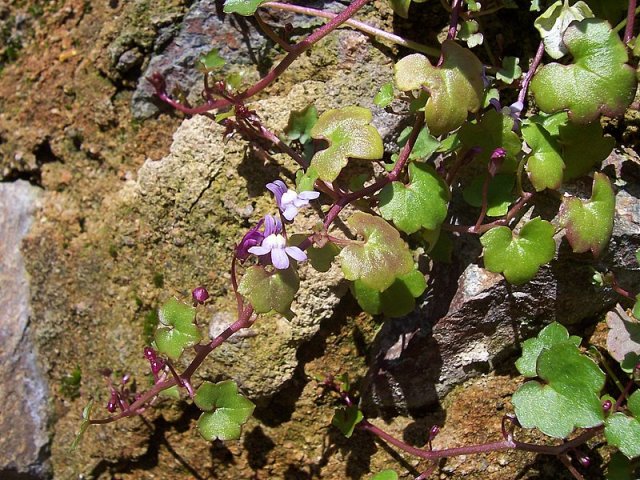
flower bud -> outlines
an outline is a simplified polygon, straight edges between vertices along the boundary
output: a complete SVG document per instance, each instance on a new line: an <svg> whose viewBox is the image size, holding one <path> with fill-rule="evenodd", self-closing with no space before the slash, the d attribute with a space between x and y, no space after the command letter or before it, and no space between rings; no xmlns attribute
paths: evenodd
<svg viewBox="0 0 640 480"><path fill-rule="evenodd" d="M609 412L612 407L613 406L611 401L609 400L605 400L607 401L603 402L602 407L605 413Z"/></svg>
<svg viewBox="0 0 640 480"><path fill-rule="evenodd" d="M200 286L200 287L195 288L192 292L192 296L194 303L194 305L200 304L201 305L209 298L209 294L205 287Z"/></svg>

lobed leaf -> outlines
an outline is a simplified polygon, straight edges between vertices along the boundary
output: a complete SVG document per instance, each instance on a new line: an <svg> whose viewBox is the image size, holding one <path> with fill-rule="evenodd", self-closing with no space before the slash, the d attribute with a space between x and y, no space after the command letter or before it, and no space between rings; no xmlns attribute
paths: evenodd
<svg viewBox="0 0 640 480"><path fill-rule="evenodd" d="M236 13L240 15L246 16L250 16L254 14L259 6L268 0L224 0L224 6L223 11L226 13Z"/></svg>
<svg viewBox="0 0 640 480"><path fill-rule="evenodd" d="M600 425L605 421L599 394L605 383L605 375L593 361L585 355L570 341L564 341L543 349L538 358L537 365L537 373L545 383L530 381L521 386L513 395L512 400L518 420L524 428L537 428L547 435L557 438L567 438L575 428L588 428Z"/></svg>
<svg viewBox="0 0 640 480"><path fill-rule="evenodd" d="M425 291L427 285L423 274L417 270L413 270L407 274L397 278L391 286L382 292L368 287L361 280L357 280L351 285L351 290L358 303L363 310L373 315L382 314L388 317L400 317L406 315L414 310L415 306L415 299Z"/></svg>
<svg viewBox="0 0 640 480"><path fill-rule="evenodd" d="M522 70L519 64L520 59L516 57L506 56L502 62L502 68L497 71L496 75L496 79L500 80L507 84L511 84L512 83L520 78L522 74Z"/></svg>
<svg viewBox="0 0 640 480"><path fill-rule="evenodd" d="M466 121L468 112L476 112L480 109L484 91L483 74L483 65L471 51L460 46L452 40L446 40L442 45L442 51L444 60L441 66L433 66L426 57L420 54L413 54L403 58L395 66L395 78L398 89L402 91L419 90L424 87L430 94L424 109L426 122L433 135L438 136L451 131L459 127Z"/></svg>
<svg viewBox="0 0 640 480"><path fill-rule="evenodd" d="M220 68L226 63L224 59L219 55L218 50L214 48L205 55L199 58L198 62L198 66L203 70L207 72Z"/></svg>
<svg viewBox="0 0 640 480"><path fill-rule="evenodd" d="M592 18L593 14L588 5L581 1L576 2L573 6L565 2L558 0L534 21L534 26L539 32L544 44L546 53L553 59L559 59L569 52L563 41L563 36L568 26L574 21L579 21L585 18Z"/></svg>
<svg viewBox="0 0 640 480"><path fill-rule="evenodd" d="M546 189L558 189L562 183L565 164L560 152L560 146L556 140L541 125L530 122L523 123L521 131L524 139L531 149L531 153L527 157L526 169L530 180L537 192Z"/></svg>
<svg viewBox="0 0 640 480"><path fill-rule="evenodd" d="M440 142L430 134L429 130L425 127L419 132L409 157L410 160L427 159L437 151L440 146ZM412 131L412 127L407 127L400 132L397 142L400 148L404 147Z"/></svg>
<svg viewBox="0 0 640 480"><path fill-rule="evenodd" d="M160 308L158 313L160 325L156 330L154 340L156 344L158 351L166 355L174 361L179 359L185 349L195 345L201 341L202 335L198 327L195 323L195 308L179 301L175 298L171 298L164 304Z"/></svg>
<svg viewBox="0 0 640 480"><path fill-rule="evenodd" d="M432 230L438 229L447 216L450 193L448 185L436 172L432 166L425 164L410 163L408 168L410 181L408 185L396 181L386 185L379 193L380 212L385 219L390 220L402 231L409 234L417 231L421 228Z"/></svg>
<svg viewBox="0 0 640 480"><path fill-rule="evenodd" d="M569 52L573 55L574 63L567 65L552 63L544 66L537 71L531 82L531 90L540 109L545 112L550 113L567 110L571 119L580 123L590 123L601 114L612 116L622 115L633 100L636 87L636 77L634 69L626 64L628 57L625 46L606 21L590 18L577 22L571 23L562 38Z"/></svg>
<svg viewBox="0 0 640 480"><path fill-rule="evenodd" d="M601 126L599 122L595 122L585 125L580 125L570 122L566 112L563 112L547 116L541 115L533 116L529 120L542 126L560 148L565 165L563 180L567 181L579 177L588 173L609 155L615 144L615 140L610 136L605 137Z"/></svg>
<svg viewBox="0 0 640 480"><path fill-rule="evenodd" d="M340 172L347 164L349 158L354 158L370 160L374 160L382 158L384 151L382 139L374 126L370 125L372 118L371 111L361 107L352 106L339 109L330 110L322 114L311 130L311 136L316 139L321 139L329 141L329 147L316 153L312 158L311 165L318 173L320 179L331 183L337 178Z"/></svg>
<svg viewBox="0 0 640 480"><path fill-rule="evenodd" d="M255 406L250 400L238 393L238 388L235 382L229 380L217 383L205 382L198 388L193 402L203 411L198 421L197 426L198 431L206 440L211 441L216 439L223 440L234 440L239 438L242 426L253 413Z"/></svg>
<svg viewBox="0 0 640 480"><path fill-rule="evenodd" d="M561 208L561 216L566 232L566 236L575 253L583 253L590 250L597 258L608 242L612 232L615 213L615 195L609 179L605 174L595 172L591 198L587 202L571 196L564 198Z"/></svg>
<svg viewBox="0 0 640 480"><path fill-rule="evenodd" d="M287 270L275 270L269 273L263 266L253 266L248 269L238 285L238 289L239 293L249 300L256 313L267 313L273 311L280 313L285 316L292 315L290 308L292 302L299 287L299 278L296 270L292 264Z"/></svg>
<svg viewBox="0 0 640 480"><path fill-rule="evenodd" d="M356 405L345 407L341 407L336 410L332 421L332 425L338 428L347 438L351 438L356 425L364 419L363 415Z"/></svg>
<svg viewBox="0 0 640 480"><path fill-rule="evenodd" d="M540 266L550 261L553 257L555 252L554 229L553 225L537 217L523 226L518 236L514 234L508 227L502 226L493 228L482 235L480 240L483 247L484 266L490 271L497 273L503 273L508 282L517 285L527 282L534 277Z"/></svg>
<svg viewBox="0 0 640 480"><path fill-rule="evenodd" d="M355 212L347 221L348 225L365 238L365 243L348 245L340 252L341 266L345 277L349 280L360 280L368 287L382 292L391 286L397 277L407 274L414 268L412 256L407 245L402 239L398 231L381 218L362 212Z"/></svg>
<svg viewBox="0 0 640 480"><path fill-rule="evenodd" d="M606 419L604 433L608 443L616 447L626 456L631 459L640 456L640 422L635 418L630 417L620 412L615 412Z"/></svg>
<svg viewBox="0 0 640 480"><path fill-rule="evenodd" d="M581 342L581 338L576 336L570 336L566 328L557 322L553 322L540 331L537 337L528 339L523 342L522 349L522 356L515 362L516 367L521 374L526 377L533 378L539 376L536 367L538 358L544 349L548 349L557 344L565 342L569 342L578 347Z"/></svg>

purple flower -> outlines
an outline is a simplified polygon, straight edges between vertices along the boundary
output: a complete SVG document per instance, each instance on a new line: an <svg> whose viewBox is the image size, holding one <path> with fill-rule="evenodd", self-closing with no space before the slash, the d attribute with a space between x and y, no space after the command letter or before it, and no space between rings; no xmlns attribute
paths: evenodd
<svg viewBox="0 0 640 480"><path fill-rule="evenodd" d="M249 250L251 247L256 246L261 244L264 238L264 234L259 231L263 224L265 220L261 219L256 226L250 229L245 235L239 244L237 245L235 253L237 258L242 261L246 260L250 256Z"/></svg>
<svg viewBox="0 0 640 480"><path fill-rule="evenodd" d="M196 287L192 292L192 298L195 304L204 304L205 301L209 298L209 294L205 287L199 286L201 287Z"/></svg>
<svg viewBox="0 0 640 480"><path fill-rule="evenodd" d="M320 193L313 191L306 191L298 193L291 189L288 189L286 185L281 180L277 180L266 185L267 189L271 191L274 195L278 206L285 218L290 222L295 217L300 209L309 204L309 201L319 197Z"/></svg>
<svg viewBox="0 0 640 480"><path fill-rule="evenodd" d="M513 131L518 131L520 121L521 121L520 115L524 107L523 102L517 101L512 104L508 106L502 107L500 101L497 99L492 99L488 102L499 112L507 116L511 117L514 121Z"/></svg>
<svg viewBox="0 0 640 480"><path fill-rule="evenodd" d="M290 264L289 256L290 257L300 262L307 260L307 256L300 248L292 246L286 246L286 240L280 232L282 231L282 226L281 222L268 214L264 220L265 225L264 232L264 238L259 246L252 246L247 252L261 256L270 254L272 264L278 269L287 269Z"/></svg>

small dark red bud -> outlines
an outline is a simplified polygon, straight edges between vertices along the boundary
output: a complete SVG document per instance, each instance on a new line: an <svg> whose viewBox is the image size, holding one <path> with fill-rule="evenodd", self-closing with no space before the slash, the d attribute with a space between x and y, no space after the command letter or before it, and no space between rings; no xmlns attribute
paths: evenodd
<svg viewBox="0 0 640 480"><path fill-rule="evenodd" d="M143 352L146 359L150 361L157 359L155 350L150 347L145 347Z"/></svg>
<svg viewBox="0 0 640 480"><path fill-rule="evenodd" d="M198 304L202 305L209 298L209 294L205 287L200 286L200 287L195 288L192 292L192 296L194 303L194 304Z"/></svg>
<svg viewBox="0 0 640 480"><path fill-rule="evenodd" d="M580 464L583 468L587 468L589 467L591 462L589 457L585 455L580 454L577 459Z"/></svg>
<svg viewBox="0 0 640 480"><path fill-rule="evenodd" d="M121 385L126 385L129 381L130 380L130 376L129 374L125 374L122 378L121 383L123 384Z"/></svg>
<svg viewBox="0 0 640 480"><path fill-rule="evenodd" d="M430 430L429 437L429 441L431 441L438 435L440 431L440 427L437 425L433 425Z"/></svg>
<svg viewBox="0 0 640 480"><path fill-rule="evenodd" d="M156 374L162 370L164 366L164 363L160 360L151 360L150 363L151 369L154 374Z"/></svg>
<svg viewBox="0 0 640 480"><path fill-rule="evenodd" d="M117 392L113 391L111 394L111 398L107 404L107 409L110 413L114 413L116 411L117 407L118 400L118 396Z"/></svg>
<svg viewBox="0 0 640 480"><path fill-rule="evenodd" d="M603 402L602 407L605 413L609 411L612 407L613 406L611 401L609 400L605 400L607 401Z"/></svg>
<svg viewBox="0 0 640 480"><path fill-rule="evenodd" d="M498 147L492 152L488 166L489 173L492 177L496 175L503 163L507 153L505 149L501 147Z"/></svg>

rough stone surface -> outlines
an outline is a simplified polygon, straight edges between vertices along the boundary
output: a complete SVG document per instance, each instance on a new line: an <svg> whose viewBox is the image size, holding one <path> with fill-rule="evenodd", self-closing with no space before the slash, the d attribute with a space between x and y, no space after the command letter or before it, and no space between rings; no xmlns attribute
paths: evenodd
<svg viewBox="0 0 640 480"><path fill-rule="evenodd" d="M0 311L0 395L2 402L0 414L0 477L8 479L15 478L33 479L46 478L49 472L49 466L46 460L46 451L49 441L47 429L48 416L47 405L48 391L47 382L41 372L29 333L30 305L29 277L25 269L23 256L20 250L22 240L32 224L34 212L38 207L40 190L23 181L0 184L0 303L3 307Z"/></svg>

